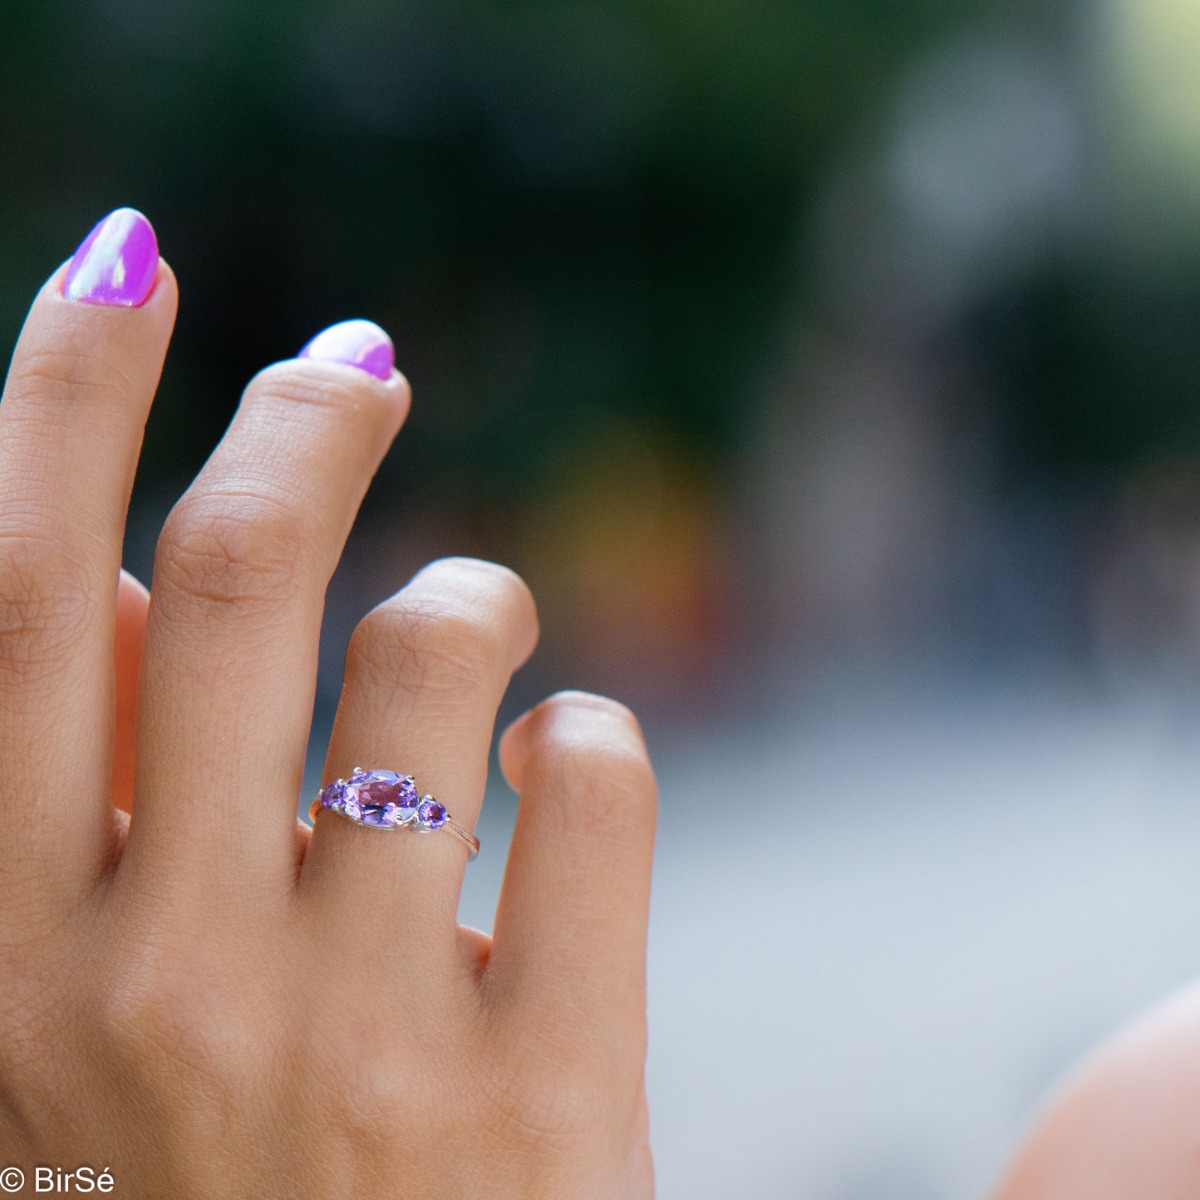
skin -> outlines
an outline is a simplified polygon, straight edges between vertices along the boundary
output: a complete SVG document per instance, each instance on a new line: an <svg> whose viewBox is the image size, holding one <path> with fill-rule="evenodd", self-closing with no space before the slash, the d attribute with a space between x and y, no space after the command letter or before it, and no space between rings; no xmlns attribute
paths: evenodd
<svg viewBox="0 0 1200 1200"><path fill-rule="evenodd" d="M138 684L149 606L149 592L132 574L121 569L118 585L114 655L116 704L113 744L112 803L126 814L131 814L136 779L137 709Z"/></svg>
<svg viewBox="0 0 1200 1200"><path fill-rule="evenodd" d="M636 719L616 702L575 692L553 696L512 725L501 740L501 766L521 801L493 939L455 924L466 850L451 835L378 834L324 812L312 831L295 817L314 691L323 594L369 480L409 411L409 384L338 364L298 359L267 368L250 383L229 431L162 530L150 593L119 570L124 521L143 430L175 318L177 290L165 262L142 308L109 308L64 300L56 272L32 304L0 405L0 794L7 825L0 863L0 1161L110 1168L120 1197L225 1197L645 1200L654 1193L644 1093L646 927L656 785ZM345 775L354 763L408 770L470 829L479 814L496 711L511 676L535 648L538 621L528 588L509 570L475 560L436 561L362 621L353 636L324 776Z"/></svg>
<svg viewBox="0 0 1200 1200"><path fill-rule="evenodd" d="M994 1200L1193 1200L1200 1195L1200 985L1194 985L1169 999L1097 1051L1061 1085L1011 1167Z"/></svg>

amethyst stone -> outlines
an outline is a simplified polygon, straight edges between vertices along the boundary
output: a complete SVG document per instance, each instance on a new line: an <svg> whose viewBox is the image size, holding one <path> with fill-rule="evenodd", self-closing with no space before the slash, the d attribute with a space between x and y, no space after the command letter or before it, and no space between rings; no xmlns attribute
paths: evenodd
<svg viewBox="0 0 1200 1200"><path fill-rule="evenodd" d="M418 817L422 826L429 829L438 829L446 823L448 816L446 809L438 802L431 797L427 797L420 804L418 810Z"/></svg>
<svg viewBox="0 0 1200 1200"><path fill-rule="evenodd" d="M359 819L365 824L382 828L405 822L417 805L418 801L415 787L410 779L388 770L365 771L356 767L347 783L356 795L360 812Z"/></svg>
<svg viewBox="0 0 1200 1200"><path fill-rule="evenodd" d="M416 805L409 806L397 803L388 805L386 814L389 824L398 827L405 826L413 822L416 816Z"/></svg>
<svg viewBox="0 0 1200 1200"><path fill-rule="evenodd" d="M345 781L338 779L326 785L321 792L320 799L322 807L329 809L336 809L340 808L345 796Z"/></svg>

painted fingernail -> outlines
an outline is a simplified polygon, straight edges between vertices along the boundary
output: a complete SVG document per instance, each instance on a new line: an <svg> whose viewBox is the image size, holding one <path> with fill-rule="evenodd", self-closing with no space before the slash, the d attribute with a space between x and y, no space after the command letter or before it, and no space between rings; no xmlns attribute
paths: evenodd
<svg viewBox="0 0 1200 1200"><path fill-rule="evenodd" d="M145 216L131 208L119 208L97 224L80 245L69 265L63 285L63 295L70 300L112 306L137 307L145 302L154 286L159 262L158 246L154 230Z"/></svg>
<svg viewBox="0 0 1200 1200"><path fill-rule="evenodd" d="M299 353L299 357L317 360L339 362L358 367L376 377L385 381L390 377L394 364L394 349L390 338L380 327L365 319L355 319L338 323L324 330L307 343Z"/></svg>

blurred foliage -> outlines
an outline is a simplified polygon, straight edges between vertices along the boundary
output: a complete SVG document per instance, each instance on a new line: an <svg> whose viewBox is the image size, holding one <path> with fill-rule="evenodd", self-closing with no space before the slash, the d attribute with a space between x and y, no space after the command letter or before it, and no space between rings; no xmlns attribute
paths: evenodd
<svg viewBox="0 0 1200 1200"><path fill-rule="evenodd" d="M1111 479L1152 459L1200 454L1200 288L1190 261L1154 278L1112 262L1052 263L1024 285L972 314L973 335L986 354L992 376L1001 392L1007 427L1007 474L1011 478Z"/></svg>
<svg viewBox="0 0 1200 1200"><path fill-rule="evenodd" d="M32 288L106 210L128 202L150 213L184 289L180 323L142 473L151 478L189 473L220 432L245 378L267 360L289 354L318 326L348 315L369 315L390 329L420 398L406 442L413 456L445 462L457 486L490 494L532 486L548 440L570 435L573 410L597 406L636 418L704 458L738 430L740 411L777 333L777 314L796 289L798 223L817 167L845 130L869 114L900 63L943 25L974 6L959 2L740 0L614 0L601 4L348 0L320 3L274 0L10 0L0 10L0 312L3 341L10 343Z"/></svg>
<svg viewBox="0 0 1200 1200"><path fill-rule="evenodd" d="M605 663L630 677L675 676L667 694L701 694L733 626L750 627L753 531L728 493L762 453L762 406L779 402L805 329L839 327L838 293L887 318L858 318L857 354L887 341L927 258L936 277L937 228L896 233L895 199L857 187L858 170L877 183L912 70L960 32L1035 51L1081 127L1083 203L1059 229L1018 249L1019 270L979 268L978 288L910 351L936 356L946 344L980 378L978 424L999 432L998 477L977 487L1048 488L1137 469L1144 460L1200 452L1197 236L1141 254L1104 207L1121 137L1087 62L1141 96L1154 74L1124 73L1091 54L1078 7L1013 0L600 0L592 3L408 0L10 0L0 8L0 352L9 349L33 289L106 210L129 203L148 212L182 284L180 323L148 434L133 516L150 526L219 438L247 378L333 320L365 315L389 329L416 395L412 419L368 501L352 594L332 594L338 631L428 555L459 551L503 558L528 575L549 618L548 661L569 664L571 681L606 687ZM973 95L969 68L946 94L932 89L917 112L964 162L984 167L965 203L971 210L998 169L974 129L1006 146L983 79L977 127L952 121ZM814 216L840 186L851 233L830 251ZM997 93L1018 118L1040 101ZM802 602L786 592L780 605L789 632ZM1126 163L1124 181L1159 177ZM149 566L144 534L130 565ZM1132 212L1152 187L1127 191Z"/></svg>

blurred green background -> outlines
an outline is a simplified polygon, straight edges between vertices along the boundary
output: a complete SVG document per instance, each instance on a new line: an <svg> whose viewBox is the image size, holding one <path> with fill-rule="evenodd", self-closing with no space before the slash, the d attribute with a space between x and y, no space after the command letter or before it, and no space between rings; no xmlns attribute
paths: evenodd
<svg viewBox="0 0 1200 1200"><path fill-rule="evenodd" d="M331 595L329 665L354 618L430 556L454 552L498 558L526 573L542 601L547 640L517 699L565 682L615 691L665 722L688 721L843 669L988 672L1018 664L1145 657L1143 622L1185 619L1125 612L1121 529L1148 520L1177 542L1200 431L1195 153L1186 102L1196 99L1185 60L1172 77L1163 64L1196 18L1168 0L1137 7L943 1L495 3L79 0L6 4L0 12L0 336L9 348L32 290L107 209L129 203L149 213L182 284L182 309L139 479L127 557L146 576L157 523L220 435L246 378L333 320L364 314L389 328L417 395L412 420L383 470ZM329 709L337 678L329 669L319 709Z"/></svg>

